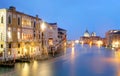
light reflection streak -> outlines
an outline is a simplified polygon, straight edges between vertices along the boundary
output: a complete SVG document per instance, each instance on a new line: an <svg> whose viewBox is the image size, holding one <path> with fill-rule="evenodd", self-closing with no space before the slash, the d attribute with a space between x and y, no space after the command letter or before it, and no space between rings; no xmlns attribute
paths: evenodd
<svg viewBox="0 0 120 76"><path fill-rule="evenodd" d="M98 58L100 57L96 58L93 58L91 62L93 63L90 63L92 67L91 69L95 72L99 74L104 72L105 63L102 63L102 59L104 58ZM99 66L98 67L98 65L99 65Z"/></svg>
<svg viewBox="0 0 120 76"><path fill-rule="evenodd" d="M64 55L66 55L66 50L67 50L65 46L63 50L64 50Z"/></svg>
<svg viewBox="0 0 120 76"><path fill-rule="evenodd" d="M71 56L72 63L73 62L75 55L75 47L72 47Z"/></svg>
<svg viewBox="0 0 120 76"><path fill-rule="evenodd" d="M120 76L120 51L115 51L115 59L117 63L115 63L116 65L116 76Z"/></svg>
<svg viewBox="0 0 120 76"><path fill-rule="evenodd" d="M90 49L92 46L92 42L89 43Z"/></svg>
<svg viewBox="0 0 120 76"><path fill-rule="evenodd" d="M38 62L36 61L34 61L33 66L32 64L33 71L37 70L38 66Z"/></svg>
<svg viewBox="0 0 120 76"><path fill-rule="evenodd" d="M75 53L75 47L72 47L71 50L71 69L70 76L75 76L75 72L74 67L75 63L74 65Z"/></svg>
<svg viewBox="0 0 120 76"><path fill-rule="evenodd" d="M29 65L26 63L25 63L21 73L21 76L29 76Z"/></svg>
<svg viewBox="0 0 120 76"><path fill-rule="evenodd" d="M83 49L84 45L83 47L84 43L84 42L82 40L81 45Z"/></svg>
<svg viewBox="0 0 120 76"><path fill-rule="evenodd" d="M105 62L108 62L114 64L116 69L116 76L120 76L120 51L115 51L114 54L114 56L110 58L103 58Z"/></svg>
<svg viewBox="0 0 120 76"><path fill-rule="evenodd" d="M103 43L103 42L99 40L98 42L97 40L97 45L99 49L102 45Z"/></svg>
<svg viewBox="0 0 120 76"><path fill-rule="evenodd" d="M30 64L26 63L25 64L24 62L23 67L16 67L16 68L18 71L19 69L18 74L20 74L20 76L53 76L53 69L54 69L51 64L52 63L46 62L48 61L44 62L40 62L40 63L37 61L32 62L34 63L28 63Z"/></svg>
<svg viewBox="0 0 120 76"><path fill-rule="evenodd" d="M52 72L53 70L52 66L47 62L40 64L40 71L38 75L41 76L53 76Z"/></svg>

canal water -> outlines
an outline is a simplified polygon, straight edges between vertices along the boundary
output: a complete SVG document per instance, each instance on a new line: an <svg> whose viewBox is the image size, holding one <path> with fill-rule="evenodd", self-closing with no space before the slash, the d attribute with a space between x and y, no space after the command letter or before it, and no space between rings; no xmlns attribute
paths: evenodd
<svg viewBox="0 0 120 76"><path fill-rule="evenodd" d="M35 61L32 63L16 63L14 68L4 68L0 67L0 76L120 76L120 52L118 51L114 51L108 48L102 47L91 46L85 45L84 46L79 44L78 44L74 47L68 48L64 50L63 51L64 55L50 60L44 61Z"/></svg>

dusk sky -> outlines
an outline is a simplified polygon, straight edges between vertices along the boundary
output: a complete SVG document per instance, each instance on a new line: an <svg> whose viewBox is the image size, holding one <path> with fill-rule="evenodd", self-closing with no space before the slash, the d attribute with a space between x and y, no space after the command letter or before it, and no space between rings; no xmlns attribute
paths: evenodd
<svg viewBox="0 0 120 76"><path fill-rule="evenodd" d="M47 22L52 23L57 22L59 27L63 28L67 30L68 38L69 39L79 39L79 37L83 35L86 29L87 28L90 33L92 32L96 32L97 35L100 36L104 37L105 36L105 32L111 29L120 29L120 0L1 0L0 3L0 8L9 8L9 6L15 6L18 11L23 12L30 15L34 16L37 14L38 14L40 18Z"/></svg>

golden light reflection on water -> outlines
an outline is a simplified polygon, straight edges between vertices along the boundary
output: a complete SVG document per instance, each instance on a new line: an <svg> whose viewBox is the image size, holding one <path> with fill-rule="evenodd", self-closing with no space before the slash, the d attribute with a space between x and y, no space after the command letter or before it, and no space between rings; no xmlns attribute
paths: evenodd
<svg viewBox="0 0 120 76"><path fill-rule="evenodd" d="M64 48L63 51L64 49L64 54L66 54L66 47L64 47Z"/></svg>
<svg viewBox="0 0 120 76"><path fill-rule="evenodd" d="M116 76L120 76L120 51L115 51L115 59L117 63L116 64Z"/></svg>
<svg viewBox="0 0 120 76"><path fill-rule="evenodd" d="M29 76L29 65L26 63L25 63L23 68L22 69L21 76Z"/></svg>
<svg viewBox="0 0 120 76"><path fill-rule="evenodd" d="M52 66L48 63L50 62L48 62L40 64L40 69L39 76L53 76L53 72L52 72L53 70Z"/></svg>
<svg viewBox="0 0 120 76"><path fill-rule="evenodd" d="M53 69L54 69L52 65L52 64L47 61L43 62L35 61L32 63L23 63L19 65L19 63L16 67L17 73L19 76L53 76Z"/></svg>
<svg viewBox="0 0 120 76"><path fill-rule="evenodd" d="M37 69L38 67L38 62L36 61L34 61L33 69Z"/></svg>
<svg viewBox="0 0 120 76"><path fill-rule="evenodd" d="M90 49L92 46L92 42L89 43Z"/></svg>
<svg viewBox="0 0 120 76"><path fill-rule="evenodd" d="M33 61L35 62L31 65L32 67L33 72L32 70L32 72L35 74L38 69L39 64L38 63L37 61Z"/></svg>
<svg viewBox="0 0 120 76"><path fill-rule="evenodd" d="M75 47L72 47L71 50L71 69L70 76L75 76L75 72L74 67L75 63L74 65L75 53Z"/></svg>
<svg viewBox="0 0 120 76"><path fill-rule="evenodd" d="M75 55L75 47L72 47L71 54L71 59L73 62Z"/></svg>
<svg viewBox="0 0 120 76"><path fill-rule="evenodd" d="M104 58L104 61L106 61L115 65L116 71L116 76L120 76L120 51L115 51L114 54L114 56L109 58Z"/></svg>
<svg viewBox="0 0 120 76"><path fill-rule="evenodd" d="M107 62L116 64L120 64L120 51L116 51L115 50L114 55L113 57L106 58L102 59Z"/></svg>

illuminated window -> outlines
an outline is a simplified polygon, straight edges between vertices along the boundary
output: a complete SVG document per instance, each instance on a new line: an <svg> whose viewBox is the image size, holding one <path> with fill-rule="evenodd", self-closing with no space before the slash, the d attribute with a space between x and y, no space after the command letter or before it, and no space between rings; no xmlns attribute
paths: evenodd
<svg viewBox="0 0 120 76"><path fill-rule="evenodd" d="M1 23L3 23L4 22L3 15L1 18Z"/></svg>
<svg viewBox="0 0 120 76"><path fill-rule="evenodd" d="M49 38L48 43L49 41L49 45L53 45L53 39L51 38Z"/></svg>
<svg viewBox="0 0 120 76"><path fill-rule="evenodd" d="M11 38L11 31L8 31L8 38L12 39Z"/></svg>
<svg viewBox="0 0 120 76"><path fill-rule="evenodd" d="M11 32L11 28L8 28L8 38L11 39L12 37Z"/></svg>
<svg viewBox="0 0 120 76"><path fill-rule="evenodd" d="M19 40L20 38L20 29L18 29L17 36Z"/></svg>

